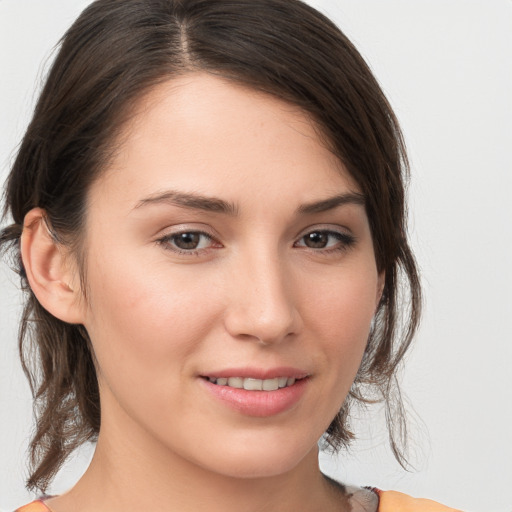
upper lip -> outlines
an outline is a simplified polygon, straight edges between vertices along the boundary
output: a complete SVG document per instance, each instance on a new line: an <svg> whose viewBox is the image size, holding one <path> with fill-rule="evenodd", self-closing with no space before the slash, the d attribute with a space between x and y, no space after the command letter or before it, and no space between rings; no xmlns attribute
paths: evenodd
<svg viewBox="0 0 512 512"><path fill-rule="evenodd" d="M207 373L201 374L202 377L211 378L224 378L235 377L261 379L261 380L272 379L282 377L301 379L307 377L309 373L303 370L291 367L286 367L265 368L246 367L232 368L227 368L216 371L208 371Z"/></svg>

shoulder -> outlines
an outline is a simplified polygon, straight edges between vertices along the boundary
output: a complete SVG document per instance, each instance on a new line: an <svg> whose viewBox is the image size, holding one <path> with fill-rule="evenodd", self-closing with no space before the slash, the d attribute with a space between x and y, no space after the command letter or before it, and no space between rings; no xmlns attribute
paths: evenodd
<svg viewBox="0 0 512 512"><path fill-rule="evenodd" d="M394 491L383 491L373 487L361 487L349 485L344 485L329 477L325 477L332 483L341 489L350 506L352 512L462 512L462 511L442 505L432 500L415 498L400 492Z"/></svg>
<svg viewBox="0 0 512 512"><path fill-rule="evenodd" d="M447 507L431 500L414 498L402 493L394 491L383 491L375 490L379 497L379 503L378 512L463 512L453 508Z"/></svg>
<svg viewBox="0 0 512 512"><path fill-rule="evenodd" d="M14 512L50 512L50 509L46 506L42 500L36 500L31 503L21 507L15 510L17 511Z"/></svg>

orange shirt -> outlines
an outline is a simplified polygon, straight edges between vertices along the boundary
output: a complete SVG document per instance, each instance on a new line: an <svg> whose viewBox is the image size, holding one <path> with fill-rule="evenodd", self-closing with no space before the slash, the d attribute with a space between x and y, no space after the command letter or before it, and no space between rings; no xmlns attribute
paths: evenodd
<svg viewBox="0 0 512 512"><path fill-rule="evenodd" d="M41 500L36 500L36 501L17 509L15 512L51 512Z"/></svg>
<svg viewBox="0 0 512 512"><path fill-rule="evenodd" d="M445 506L431 500L414 498L402 493L394 491L378 491L380 500L378 512L462 512L462 511Z"/></svg>

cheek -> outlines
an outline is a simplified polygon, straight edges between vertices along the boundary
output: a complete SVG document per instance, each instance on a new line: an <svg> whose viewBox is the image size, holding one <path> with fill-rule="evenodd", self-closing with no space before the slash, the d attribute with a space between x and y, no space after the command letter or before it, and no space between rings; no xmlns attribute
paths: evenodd
<svg viewBox="0 0 512 512"><path fill-rule="evenodd" d="M324 286L306 302L305 315L311 313L311 322L318 320L317 324L323 328L330 339L348 339L357 340L361 333L367 332L376 308L376 301L378 284L373 272L366 271L357 271L350 273L340 273L340 277L335 276L327 280Z"/></svg>
<svg viewBox="0 0 512 512"><path fill-rule="evenodd" d="M159 367L165 367L171 363L176 366L195 350L216 317L215 304L194 280L188 279L186 275L164 273L155 268L145 268L135 262L125 261L115 262L99 261L92 265L88 278L90 291L89 310L86 327L90 335L101 371L105 372L114 362L117 369L121 368L132 375L146 373L151 374Z"/></svg>
<svg viewBox="0 0 512 512"><path fill-rule="evenodd" d="M329 280L329 285L322 288L321 292L310 298L306 304L304 311L307 316L307 322L318 335L312 337L314 344L320 335L323 342L323 357L325 357L332 372L332 379L338 379L339 385L348 389L359 367L368 338L371 322L375 311L376 303L377 278L374 272L364 270L345 275L337 279L333 278Z"/></svg>

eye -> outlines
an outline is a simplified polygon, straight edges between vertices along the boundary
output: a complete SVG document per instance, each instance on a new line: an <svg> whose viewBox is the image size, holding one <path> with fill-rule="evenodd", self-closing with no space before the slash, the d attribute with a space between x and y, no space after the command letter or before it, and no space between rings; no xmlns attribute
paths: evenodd
<svg viewBox="0 0 512 512"><path fill-rule="evenodd" d="M166 249L181 253L194 253L198 251L212 247L215 245L213 238L207 233L199 231L183 231L167 235L158 240L159 244L163 245Z"/></svg>
<svg viewBox="0 0 512 512"><path fill-rule="evenodd" d="M295 244L296 247L304 247L317 250L342 250L347 248L354 244L355 239L352 235L332 230L314 230L301 237Z"/></svg>

